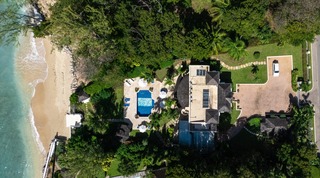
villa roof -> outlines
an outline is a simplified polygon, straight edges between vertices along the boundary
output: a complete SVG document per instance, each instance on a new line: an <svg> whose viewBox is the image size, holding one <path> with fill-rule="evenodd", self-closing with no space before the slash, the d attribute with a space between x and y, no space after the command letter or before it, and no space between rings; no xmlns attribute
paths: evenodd
<svg viewBox="0 0 320 178"><path fill-rule="evenodd" d="M261 132L265 132L265 131L269 132L276 128L278 129L276 130L283 129L287 129L288 125L288 121L286 119L276 118L266 118L264 122L261 123L260 128Z"/></svg>
<svg viewBox="0 0 320 178"><path fill-rule="evenodd" d="M178 102L181 107L182 108L189 107L189 75L187 75L183 77L180 82L178 86L177 92L177 96Z"/></svg>
<svg viewBox="0 0 320 178"><path fill-rule="evenodd" d="M219 111L215 109L207 109L206 112L206 123L209 124L219 124Z"/></svg>
<svg viewBox="0 0 320 178"><path fill-rule="evenodd" d="M231 84L229 83L220 83L218 89L218 110L221 112L231 112L232 98Z"/></svg>
<svg viewBox="0 0 320 178"><path fill-rule="evenodd" d="M66 114L66 127L80 127L82 118L82 114L77 113L75 114Z"/></svg>
<svg viewBox="0 0 320 178"><path fill-rule="evenodd" d="M219 84L220 76L219 72L215 71L209 71L211 72L207 72L206 75L206 84L209 85L217 85Z"/></svg>
<svg viewBox="0 0 320 178"><path fill-rule="evenodd" d="M90 98L90 96L85 92L83 91L79 94L78 98L78 102L82 102Z"/></svg>

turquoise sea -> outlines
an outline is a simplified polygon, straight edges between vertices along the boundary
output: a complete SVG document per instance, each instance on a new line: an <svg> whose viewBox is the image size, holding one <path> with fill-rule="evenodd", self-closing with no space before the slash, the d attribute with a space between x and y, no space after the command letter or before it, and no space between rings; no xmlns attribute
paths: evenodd
<svg viewBox="0 0 320 178"><path fill-rule="evenodd" d="M31 99L34 93L35 85L39 82L44 80L46 76L46 65L44 57L45 54L43 45L41 40L35 40L29 32L28 36L21 37L19 45L0 46L0 154L0 178L29 178L40 177L43 164L43 155L45 155L42 145L39 141L38 135L33 123L33 116L30 107Z"/></svg>

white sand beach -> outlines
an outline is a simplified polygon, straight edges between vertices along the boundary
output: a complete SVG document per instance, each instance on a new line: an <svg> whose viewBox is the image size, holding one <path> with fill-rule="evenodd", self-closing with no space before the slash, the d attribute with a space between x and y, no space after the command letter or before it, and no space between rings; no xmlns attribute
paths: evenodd
<svg viewBox="0 0 320 178"><path fill-rule="evenodd" d="M46 151L48 151L51 141L57 133L60 136L64 136L68 137L70 134L70 130L66 128L65 115L68 111L69 105L69 97L71 94L71 83L73 79L73 76L71 72L72 67L71 64L71 56L65 52L61 52L57 50L53 50L53 46L47 37L44 42L46 53L45 57L48 68L48 75L46 79L43 83L39 83L36 87L35 95L32 100L32 108L34 116L35 121L35 125L40 136L40 139Z"/></svg>

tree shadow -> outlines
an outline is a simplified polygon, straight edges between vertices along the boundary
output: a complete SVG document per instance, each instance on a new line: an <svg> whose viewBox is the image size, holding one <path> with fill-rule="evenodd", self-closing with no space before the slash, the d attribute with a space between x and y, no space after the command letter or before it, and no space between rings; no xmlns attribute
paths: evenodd
<svg viewBox="0 0 320 178"><path fill-rule="evenodd" d="M289 103L289 107L290 109L293 105L294 106L298 107L298 99L295 95L294 97L290 92L289 97L289 101L290 105Z"/></svg>
<svg viewBox="0 0 320 178"><path fill-rule="evenodd" d="M190 66L191 65L209 65L210 67L211 72L212 70L215 71L221 71L222 67L221 62L217 60L209 58L200 60L192 59L191 60Z"/></svg>
<svg viewBox="0 0 320 178"><path fill-rule="evenodd" d="M231 72L227 71L224 71L220 73L220 81L226 83L232 83L232 81L231 74L232 76Z"/></svg>
<svg viewBox="0 0 320 178"><path fill-rule="evenodd" d="M224 133L225 132L229 129L230 129L232 125L231 122L231 114L227 113L221 113L219 119L219 123L218 127L219 131L220 132Z"/></svg>
<svg viewBox="0 0 320 178"><path fill-rule="evenodd" d="M172 79L176 73L176 70L174 66L172 64L171 66L167 68L167 70L166 77L170 79Z"/></svg>

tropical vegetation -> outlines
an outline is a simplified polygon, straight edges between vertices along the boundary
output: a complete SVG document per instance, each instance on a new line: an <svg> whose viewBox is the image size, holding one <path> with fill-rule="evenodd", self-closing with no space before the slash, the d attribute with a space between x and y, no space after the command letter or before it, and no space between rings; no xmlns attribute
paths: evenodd
<svg viewBox="0 0 320 178"><path fill-rule="evenodd" d="M50 36L53 43L58 49L67 49L72 52L76 71L82 74L82 80L88 81L82 89L91 96L91 104L89 108L77 102L77 93L69 98L79 112L86 113L83 125L75 130L72 136L66 143L61 145L57 158L58 163L65 171L66 176L75 177L104 177L115 169L124 176L142 170L150 173L165 166L167 177L310 177L312 169L320 167L320 162L316 155L316 150L309 137L309 124L313 116L313 108L309 105L294 109L290 127L284 135L266 140L250 135L244 130L230 141L217 143L216 149L204 155L192 148L186 148L176 145L172 127L162 127L165 122L175 119L179 113L172 105L151 116L151 128L155 128L150 133L136 134L130 137L127 142L121 143L116 135L122 116L122 87L124 78L142 77L151 82L162 68L170 72L165 75L167 85L172 84L172 73L169 68L177 60L191 59L195 61L208 60L212 55L227 54L236 63L247 57L256 59L264 57L263 51L257 49L249 53L247 47L253 48L257 45L270 44L282 46L288 44L299 46L306 41L311 42L316 34L320 34L320 4L315 0L288 0L284 1L274 0L146 0L91 0L59 0L50 8L51 16L37 19L25 12L17 12L22 5L0 8L0 40L2 44L17 40L20 33L31 29L37 37ZM257 81L265 81L265 76L260 74L267 67L253 66L237 72L233 81L241 81L245 77L249 77ZM224 123L219 129L224 132L235 116L223 115ZM182 67L176 71L181 75L187 70ZM119 123L110 122L113 119L119 119ZM262 55L254 54L256 50ZM245 72L252 75L243 76Z"/></svg>

